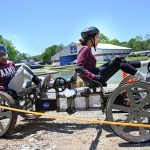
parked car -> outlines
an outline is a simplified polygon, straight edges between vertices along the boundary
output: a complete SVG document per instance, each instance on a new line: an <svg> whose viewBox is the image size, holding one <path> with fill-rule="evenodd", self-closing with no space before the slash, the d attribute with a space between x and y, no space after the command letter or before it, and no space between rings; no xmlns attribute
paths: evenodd
<svg viewBox="0 0 150 150"><path fill-rule="evenodd" d="M130 57L136 57L137 56L136 52L132 52L127 56Z"/></svg>
<svg viewBox="0 0 150 150"><path fill-rule="evenodd" d="M139 51L130 53L128 56L129 57L143 56L148 56L146 55L150 54L150 50L145 50L147 51Z"/></svg>
<svg viewBox="0 0 150 150"><path fill-rule="evenodd" d="M38 62L33 61L35 60L23 60L21 61L19 62L21 63L15 63L15 65L17 69L21 66L25 64L31 68L32 69L44 68L45 67Z"/></svg>

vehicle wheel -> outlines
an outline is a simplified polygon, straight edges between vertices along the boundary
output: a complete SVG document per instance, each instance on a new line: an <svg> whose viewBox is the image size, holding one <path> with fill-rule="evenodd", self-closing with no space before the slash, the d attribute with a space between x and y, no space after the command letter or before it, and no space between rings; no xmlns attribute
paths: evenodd
<svg viewBox="0 0 150 150"><path fill-rule="evenodd" d="M35 106L35 104L36 100L34 99L30 100L32 99L22 99L24 100L20 101L20 105L21 109L34 112L36 111ZM32 114L24 113L20 113L20 116L27 120L34 120L39 118L41 116ZM47 94L43 92L44 93L40 93L40 98L47 98Z"/></svg>
<svg viewBox="0 0 150 150"><path fill-rule="evenodd" d="M4 137L9 135L12 134L14 128L17 120L17 112L4 109L0 108L0 137ZM0 105L3 106L4 106L12 108L16 108L16 104L14 100L13 100L11 96L10 97L7 93L3 92L0 92Z"/></svg>
<svg viewBox="0 0 150 150"><path fill-rule="evenodd" d="M106 111L107 120L110 121L126 123L131 123L146 124L150 124L150 98L149 100L150 94L150 84L136 81L136 82L127 83L123 85L118 87L109 97L107 106ZM138 127L123 126L117 125L110 125L110 126L115 133L120 137L130 142L136 142L134 143L149 141L150 139L150 128ZM127 103L122 103L124 102L129 102Z"/></svg>

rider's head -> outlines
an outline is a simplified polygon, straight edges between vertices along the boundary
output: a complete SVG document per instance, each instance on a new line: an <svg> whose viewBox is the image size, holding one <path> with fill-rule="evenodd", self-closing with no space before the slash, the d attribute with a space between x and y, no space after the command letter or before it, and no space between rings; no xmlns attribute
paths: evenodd
<svg viewBox="0 0 150 150"><path fill-rule="evenodd" d="M0 63L2 64L6 62L7 60L7 58L8 56L6 47L4 45L0 44Z"/></svg>
<svg viewBox="0 0 150 150"><path fill-rule="evenodd" d="M92 45L92 48L93 46L96 50L96 47L99 41L99 34L100 32L98 28L94 27L87 27L89 28L85 28L81 33L81 35L82 39L80 39L81 45L87 45L87 43L89 40Z"/></svg>

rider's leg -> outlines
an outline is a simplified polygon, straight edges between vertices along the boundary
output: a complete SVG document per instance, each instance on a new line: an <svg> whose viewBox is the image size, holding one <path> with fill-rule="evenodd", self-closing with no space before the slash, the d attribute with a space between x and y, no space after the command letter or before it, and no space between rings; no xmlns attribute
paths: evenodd
<svg viewBox="0 0 150 150"><path fill-rule="evenodd" d="M140 80L141 80L145 81L147 76L147 75L143 73L136 69L137 67L138 69L141 65L141 63L140 62L136 62L134 63L133 61L131 66L130 62L123 62L121 63L120 64L120 69L123 71L136 77Z"/></svg>
<svg viewBox="0 0 150 150"><path fill-rule="evenodd" d="M22 75L23 76L26 78L28 78L28 79L33 81L31 82L33 82L37 85L39 85L41 81L41 79L39 79L27 65L23 65L21 70L20 71L20 72Z"/></svg>
<svg viewBox="0 0 150 150"><path fill-rule="evenodd" d="M102 83L105 84L116 72L120 69L120 65L114 61L110 61L106 63L98 68L99 72L98 73L94 72L91 73L100 74L102 77ZM96 69L95 71L97 71Z"/></svg>
<svg viewBox="0 0 150 150"><path fill-rule="evenodd" d="M24 81L25 77L26 78L32 81L36 84L39 85L41 81L32 71L28 66L24 65L19 68L14 76L10 81L8 85L8 89L9 88L17 92L17 93L21 92L23 88L22 88Z"/></svg>
<svg viewBox="0 0 150 150"><path fill-rule="evenodd" d="M141 68L148 67L149 64L150 66L150 61L129 61L129 62L133 67L137 68Z"/></svg>
<svg viewBox="0 0 150 150"><path fill-rule="evenodd" d="M99 73L97 70L97 69L92 70L92 73L96 74L100 73L102 77L103 83L106 83L117 71L121 69L123 71L136 77L140 80L147 80L146 74L143 73L136 69L137 68L141 68L143 66L147 66L149 62L147 61L143 62L145 61L128 62L123 59L119 59L119 61L117 57L117 59L112 60L107 63L103 65L98 68L99 69Z"/></svg>

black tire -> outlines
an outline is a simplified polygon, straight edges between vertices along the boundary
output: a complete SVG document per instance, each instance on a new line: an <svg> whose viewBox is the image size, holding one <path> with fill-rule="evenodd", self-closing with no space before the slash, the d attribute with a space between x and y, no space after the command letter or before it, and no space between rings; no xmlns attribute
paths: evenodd
<svg viewBox="0 0 150 150"><path fill-rule="evenodd" d="M15 126L17 119L17 115L18 113L14 111L8 110L7 110L0 108L0 137L5 137L11 135L13 132L13 130ZM4 92L0 92L0 105L3 106L9 107L12 108L16 108L16 104L15 102L11 96Z"/></svg>

